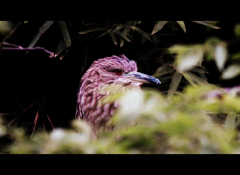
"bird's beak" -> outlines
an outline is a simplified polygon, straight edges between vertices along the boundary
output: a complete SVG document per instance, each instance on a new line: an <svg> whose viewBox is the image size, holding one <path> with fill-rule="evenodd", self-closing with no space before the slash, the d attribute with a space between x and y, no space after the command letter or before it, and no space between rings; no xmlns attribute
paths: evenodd
<svg viewBox="0 0 240 175"><path fill-rule="evenodd" d="M127 73L123 74L124 77L130 79L135 82L138 83L153 83L160 84L162 83L158 80L160 79L157 79L149 75L143 73L137 72L129 72L131 73Z"/></svg>

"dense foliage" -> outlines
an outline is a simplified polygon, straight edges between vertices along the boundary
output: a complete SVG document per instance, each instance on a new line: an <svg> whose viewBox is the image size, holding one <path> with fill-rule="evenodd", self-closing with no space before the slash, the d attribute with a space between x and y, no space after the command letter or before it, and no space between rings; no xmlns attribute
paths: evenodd
<svg viewBox="0 0 240 175"><path fill-rule="evenodd" d="M232 86L237 86L240 72L239 60L240 56L239 49L240 25L236 22L184 21L106 21L99 22L85 21L54 21L38 22L26 21L24 22L0 22L0 28L2 39L0 62L4 67L0 78L2 83L0 115L0 140L2 153L239 153L240 148L238 131L240 102L239 94L240 88ZM143 85L142 91L130 90L124 93L117 93L103 100L102 103L118 100L122 105L110 122L116 124L112 132L107 129L101 131L98 139L93 139L89 125L83 121L79 121L74 118L77 87L81 76L95 59L118 54L124 54L129 58L137 61L139 71L161 79L162 84L157 86Z"/></svg>

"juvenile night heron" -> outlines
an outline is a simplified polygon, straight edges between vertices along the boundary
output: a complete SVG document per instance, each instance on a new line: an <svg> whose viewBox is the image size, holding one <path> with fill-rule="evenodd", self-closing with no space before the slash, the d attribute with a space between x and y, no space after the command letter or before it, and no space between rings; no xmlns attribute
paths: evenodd
<svg viewBox="0 0 240 175"><path fill-rule="evenodd" d="M80 119L81 118L88 121L96 132L101 126L105 126L106 122L112 117L114 111L118 106L117 102L109 104L100 104L99 100L111 94L111 92L102 92L100 89L107 85L117 85L120 91L121 91L128 87L139 88L142 83L151 83L160 84L161 82L157 79L151 76L138 72L136 62L132 60L130 61L124 54L119 57L114 55L113 56L100 59L94 62L82 77L80 83L80 87L78 90L77 98L76 117Z"/></svg>

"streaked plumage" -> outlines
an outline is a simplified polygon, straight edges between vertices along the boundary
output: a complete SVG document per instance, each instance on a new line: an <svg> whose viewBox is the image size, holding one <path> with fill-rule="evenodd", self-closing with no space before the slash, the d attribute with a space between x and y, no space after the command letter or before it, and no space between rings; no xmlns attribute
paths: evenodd
<svg viewBox="0 0 240 175"><path fill-rule="evenodd" d="M88 121L96 132L99 127L104 126L107 121L111 118L115 110L119 106L116 102L114 103L102 105L99 100L114 92L113 91L109 92L103 91L101 90L107 85L117 85L118 89L115 89L115 91L121 91L128 87L139 88L142 83L152 82L157 84L161 84L159 80L145 74L137 72L137 66L135 61L129 60L126 56L122 55L120 57L113 55L113 56L100 59L94 62L82 77L80 83L80 87L78 91L77 98L76 117L81 118Z"/></svg>

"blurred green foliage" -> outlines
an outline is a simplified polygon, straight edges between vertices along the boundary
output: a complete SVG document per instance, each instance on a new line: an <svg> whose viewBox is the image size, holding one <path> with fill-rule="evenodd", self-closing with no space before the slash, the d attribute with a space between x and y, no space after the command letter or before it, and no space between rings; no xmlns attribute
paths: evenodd
<svg viewBox="0 0 240 175"><path fill-rule="evenodd" d="M7 147L3 152L14 153L38 153L42 154L59 153L109 154L134 153L172 153L201 154L210 153L208 154L223 153L239 153L240 146L238 142L237 134L233 129L237 126L234 121L232 126L227 121L224 125L219 125L213 122L210 115L222 112L234 114L227 116L235 121L237 111L236 107L240 102L240 98L229 93L222 98L208 96L212 91L220 89L209 85L205 86L199 85L196 87L188 86L181 95L174 95L169 99L164 95L150 89L137 92L134 90L130 90L126 93L122 92L114 98L109 98L110 100L118 100L123 107L126 100L131 102L130 94L142 97L140 102L144 107L137 111L133 108L119 108L115 115L109 123L114 123L115 126L112 132L105 130L101 130L98 138L93 138L90 126L84 121L74 120L70 129L57 128L49 133L45 131L35 133L31 139L25 136L23 128L7 128L1 125L2 135L9 135L14 139L14 143Z"/></svg>
<svg viewBox="0 0 240 175"><path fill-rule="evenodd" d="M0 21L0 35L5 35L9 33L13 28L13 24L9 21Z"/></svg>

